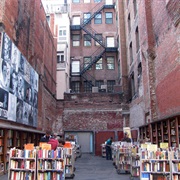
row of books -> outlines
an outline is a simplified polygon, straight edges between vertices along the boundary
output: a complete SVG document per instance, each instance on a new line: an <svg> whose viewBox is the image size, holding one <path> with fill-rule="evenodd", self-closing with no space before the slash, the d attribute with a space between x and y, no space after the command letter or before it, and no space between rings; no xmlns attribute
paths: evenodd
<svg viewBox="0 0 180 180"><path fill-rule="evenodd" d="M11 149L10 153L10 157L25 158L36 158L36 150L25 150L15 149Z"/></svg>
<svg viewBox="0 0 180 180"><path fill-rule="evenodd" d="M154 151L142 150L141 155L143 160L144 159L170 159L170 155L168 150L158 151Z"/></svg>
<svg viewBox="0 0 180 180"><path fill-rule="evenodd" d="M38 150L38 158L64 158L64 152L63 148L60 148L56 150L43 150L41 149L42 150Z"/></svg>
<svg viewBox="0 0 180 180"><path fill-rule="evenodd" d="M10 175L11 179L12 180L35 180L34 172L29 172L31 171L26 172L22 171L11 171L11 177Z"/></svg>
<svg viewBox="0 0 180 180"><path fill-rule="evenodd" d="M156 161L149 163L151 162L145 161L147 162L142 162L142 171L153 172L170 172L170 168L168 160L167 162L163 161L165 162L154 162Z"/></svg>
<svg viewBox="0 0 180 180"><path fill-rule="evenodd" d="M40 170L49 170L50 169L55 170L59 170L63 171L64 166L64 162L62 161L52 160L54 159L50 160L42 160L42 159L38 161L37 168Z"/></svg>
<svg viewBox="0 0 180 180"><path fill-rule="evenodd" d="M37 176L38 179L36 180L64 180L64 173L60 172L52 172L48 171L50 172L39 172Z"/></svg>
<svg viewBox="0 0 180 180"><path fill-rule="evenodd" d="M35 160L26 160L28 159L22 160L23 159L13 160L11 158L10 163L10 165L12 169L16 169L14 168L19 169L33 169L31 170L35 169L36 164Z"/></svg>

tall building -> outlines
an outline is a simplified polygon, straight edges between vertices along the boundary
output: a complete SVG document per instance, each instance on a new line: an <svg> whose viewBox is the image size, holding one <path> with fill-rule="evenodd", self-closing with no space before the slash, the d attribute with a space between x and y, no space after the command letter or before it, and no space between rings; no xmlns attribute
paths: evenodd
<svg viewBox="0 0 180 180"><path fill-rule="evenodd" d="M70 14L71 22L70 30L71 32L71 54L70 52L71 60L71 75L70 84L71 92L78 93L87 93L91 92L95 93L100 92L114 92L114 85L117 85L119 82L119 73L118 54L119 40L118 42L117 20L114 1L110 0L102 1L97 0L91 1L80 1L74 0L71 4L71 16Z"/></svg>
<svg viewBox="0 0 180 180"><path fill-rule="evenodd" d="M52 32L54 35L54 37L57 41L57 61L56 82L56 98L61 100L64 99L64 92L68 93L70 89L70 82L69 84L70 76L70 5L67 1L51 0L43 0L42 2L46 13L46 17Z"/></svg>

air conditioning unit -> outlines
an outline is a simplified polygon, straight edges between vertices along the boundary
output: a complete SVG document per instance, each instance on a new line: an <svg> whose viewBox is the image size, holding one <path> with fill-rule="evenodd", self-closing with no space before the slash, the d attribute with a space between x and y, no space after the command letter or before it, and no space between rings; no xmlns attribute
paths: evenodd
<svg viewBox="0 0 180 180"><path fill-rule="evenodd" d="M67 93L71 93L72 91L72 89L68 89Z"/></svg>
<svg viewBox="0 0 180 180"><path fill-rule="evenodd" d="M56 13L60 13L61 11L61 7L56 7L55 12Z"/></svg>
<svg viewBox="0 0 180 180"><path fill-rule="evenodd" d="M107 85L101 85L101 89L103 92L107 92Z"/></svg>

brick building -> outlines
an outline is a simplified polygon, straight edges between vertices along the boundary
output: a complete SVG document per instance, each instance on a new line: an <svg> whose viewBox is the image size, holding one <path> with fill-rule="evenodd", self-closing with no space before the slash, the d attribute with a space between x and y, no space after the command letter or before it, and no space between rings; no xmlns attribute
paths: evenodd
<svg viewBox="0 0 180 180"><path fill-rule="evenodd" d="M170 146L178 146L180 142L179 138L180 114L180 91L178 91L180 82L179 39L179 23L180 19L179 12L179 4L178 0L171 1L167 0L162 1L152 0L141 1L139 0L128 1L120 0L88 0L84 1L80 0L72 0L70 15L70 55L68 60L70 71L70 85L71 93L65 89L63 99L58 99L56 89L56 70L57 42L53 37L56 31L52 28L55 16L50 20L51 28L49 27L43 7L40 0L26 1L21 0L17 2L2 0L0 6L1 52L3 49L4 37L2 30L7 34L11 41L17 47L21 54L27 61L38 76L38 104L37 108L38 112L37 124L20 123L6 118L0 118L1 128L5 130L11 129L15 132L20 127L23 132L41 134L49 128L53 131L59 133L63 132L67 135L74 135L78 137L78 142L83 143L83 152L95 152L96 155L100 155L101 151L100 146L109 136L113 136L115 140L120 140L123 135L123 127L131 127L133 136L133 130L139 130L139 138L143 140L147 139L154 143L168 142ZM5 58L1 57L1 63ZM7 91L2 90L3 94Z"/></svg>

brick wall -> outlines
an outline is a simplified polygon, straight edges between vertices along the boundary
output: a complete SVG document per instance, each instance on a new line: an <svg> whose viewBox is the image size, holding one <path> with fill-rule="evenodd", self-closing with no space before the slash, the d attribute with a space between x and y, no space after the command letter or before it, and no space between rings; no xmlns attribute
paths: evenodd
<svg viewBox="0 0 180 180"><path fill-rule="evenodd" d="M118 94L104 94L95 93L91 94L65 94L64 106L63 115L63 127L65 131L85 131L89 130L94 131L109 131L109 130L113 131L122 130L123 126L123 124L122 109L126 109L128 108L124 103L121 96Z"/></svg>
<svg viewBox="0 0 180 180"><path fill-rule="evenodd" d="M174 116L179 113L180 105L180 101L177 100L180 99L180 92L178 91L180 79L179 78L179 51L178 53L179 45L179 41L178 37L179 31L179 22L177 14L177 1L167 1L167 3L163 2L165 1L148 0L146 1L137 1L138 10L138 14L136 18L134 18L134 14L133 3L129 1L129 6L125 3L125 18L127 21L128 14L131 13L131 36L127 40L127 46L132 41L134 45L136 43L134 35L133 35L135 27L139 27L140 41L140 57L142 65L142 89L143 93L141 97L138 95L135 99L131 101L130 108L130 119L131 127L133 127L144 124L149 116L150 114L150 121L154 121L163 119L170 116ZM133 65L134 71L137 71L137 64L135 61ZM134 48L133 55L136 61L136 56L135 47ZM136 82L135 86L137 93L138 91L138 87ZM132 68L130 65L128 69Z"/></svg>

